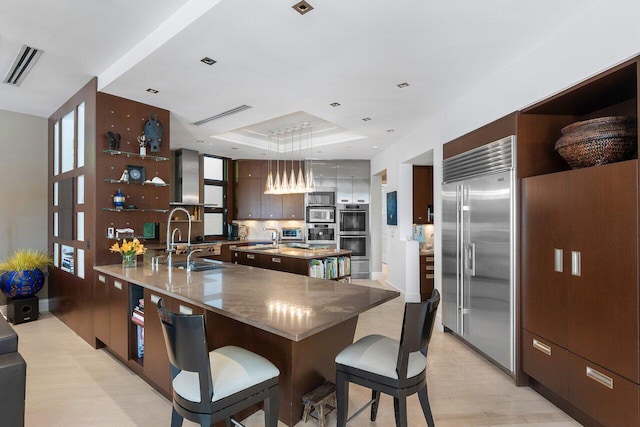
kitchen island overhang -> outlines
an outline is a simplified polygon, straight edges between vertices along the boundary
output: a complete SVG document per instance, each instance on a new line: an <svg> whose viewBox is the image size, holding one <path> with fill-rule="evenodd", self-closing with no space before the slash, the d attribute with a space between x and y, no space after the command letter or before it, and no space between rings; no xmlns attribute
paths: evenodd
<svg viewBox="0 0 640 427"><path fill-rule="evenodd" d="M120 265L95 266L96 271L201 308L205 310L208 343L211 350L226 345L238 345L268 358L280 369L280 420L292 426L302 418L302 396L326 380L333 381L335 374L334 357L347 345L352 343L359 314L399 296L399 292L314 278L293 274L233 264L221 263L219 269L200 272L190 272L161 265L157 268L145 265L134 268L124 268Z"/></svg>

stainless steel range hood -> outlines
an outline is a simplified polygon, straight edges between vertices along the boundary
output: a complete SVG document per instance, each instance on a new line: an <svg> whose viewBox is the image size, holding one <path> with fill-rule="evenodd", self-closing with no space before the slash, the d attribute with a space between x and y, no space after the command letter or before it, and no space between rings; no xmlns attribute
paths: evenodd
<svg viewBox="0 0 640 427"><path fill-rule="evenodd" d="M200 204L200 163L199 154L196 150L180 149L175 152L175 183L172 204L190 204L188 205Z"/></svg>

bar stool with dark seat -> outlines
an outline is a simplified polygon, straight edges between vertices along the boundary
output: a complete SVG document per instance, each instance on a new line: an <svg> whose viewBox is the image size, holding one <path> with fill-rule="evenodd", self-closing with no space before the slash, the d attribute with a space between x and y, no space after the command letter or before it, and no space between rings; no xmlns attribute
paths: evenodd
<svg viewBox="0 0 640 427"><path fill-rule="evenodd" d="M269 427L277 427L279 390L278 380L279 370L268 360L256 354L236 346L225 346L209 352L207 344L203 315L177 314L164 308L161 299L157 305L169 358L172 377L173 396L172 427L182 426L184 418L208 427L221 420L226 420L227 427L237 423L231 418L237 412L250 406L264 401L265 425Z"/></svg>
<svg viewBox="0 0 640 427"><path fill-rule="evenodd" d="M428 348L434 324L436 311L440 301L439 291L434 290L430 299L419 303L406 303L401 337L400 341L379 335L369 335L348 346L336 356L337 427L344 427L347 422L371 405L371 421L375 421L381 392L394 397L396 426L407 426L407 416L406 397L417 392L428 426L435 426L429 403L426 379L426 365ZM348 405L348 391L349 383L355 383L372 389L372 400L347 421Z"/></svg>

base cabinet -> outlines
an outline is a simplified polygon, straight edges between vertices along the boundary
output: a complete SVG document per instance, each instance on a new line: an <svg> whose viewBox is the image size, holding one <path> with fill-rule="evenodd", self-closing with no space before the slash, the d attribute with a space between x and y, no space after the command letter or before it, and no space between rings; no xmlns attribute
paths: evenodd
<svg viewBox="0 0 640 427"><path fill-rule="evenodd" d="M600 366L569 352L567 360L568 372L568 399L570 403L579 408L588 415L605 426L616 427L636 426L640 425L639 410L639 386L632 382Z"/></svg>
<svg viewBox="0 0 640 427"><path fill-rule="evenodd" d="M595 420L605 425L638 425L639 340L638 303L638 160L611 164L527 178L522 180L522 366L525 373Z"/></svg>

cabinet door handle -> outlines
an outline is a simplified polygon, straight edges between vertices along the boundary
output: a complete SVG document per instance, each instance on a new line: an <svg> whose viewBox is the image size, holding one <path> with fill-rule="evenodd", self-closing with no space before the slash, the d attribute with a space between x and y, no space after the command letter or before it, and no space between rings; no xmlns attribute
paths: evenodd
<svg viewBox="0 0 640 427"><path fill-rule="evenodd" d="M551 347L541 342L534 338L532 344L533 348L551 357L552 351Z"/></svg>
<svg viewBox="0 0 640 427"><path fill-rule="evenodd" d="M554 251L554 271L562 273L563 271L563 251L564 250L555 248Z"/></svg>
<svg viewBox="0 0 640 427"><path fill-rule="evenodd" d="M247 259L255 259L255 255L251 254L247 254Z"/></svg>
<svg viewBox="0 0 640 427"><path fill-rule="evenodd" d="M157 305L160 299L160 296L153 294L152 293L150 299L152 303Z"/></svg>
<svg viewBox="0 0 640 427"><path fill-rule="evenodd" d="M425 269L428 271L434 271L435 267L432 265L427 265Z"/></svg>
<svg viewBox="0 0 640 427"><path fill-rule="evenodd" d="M281 263L281 258L272 257L272 262L277 263Z"/></svg>
<svg viewBox="0 0 640 427"><path fill-rule="evenodd" d="M614 389L613 382L613 378L607 376L588 366L586 368L586 375L590 378L599 383L611 389Z"/></svg>
<svg viewBox="0 0 640 427"><path fill-rule="evenodd" d="M572 275L577 276L581 276L581 252L577 251L572 251L571 253L572 265L572 269L571 271Z"/></svg>
<svg viewBox="0 0 640 427"><path fill-rule="evenodd" d="M433 274L426 274L425 278L428 279L434 279L435 275Z"/></svg>
<svg viewBox="0 0 640 427"><path fill-rule="evenodd" d="M189 315L193 314L193 309L189 307L185 306L181 304L179 307L179 313L181 314L185 314Z"/></svg>
<svg viewBox="0 0 640 427"><path fill-rule="evenodd" d="M106 283L106 277L102 275L98 275L98 280L103 283Z"/></svg>
<svg viewBox="0 0 640 427"><path fill-rule="evenodd" d="M122 290L122 283L118 281L114 281L114 287L118 289L118 290Z"/></svg>

